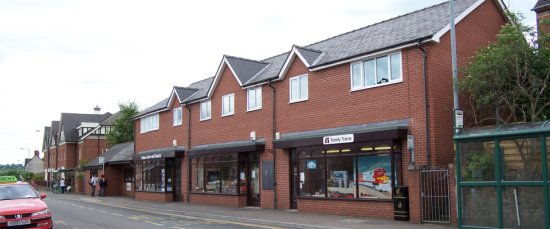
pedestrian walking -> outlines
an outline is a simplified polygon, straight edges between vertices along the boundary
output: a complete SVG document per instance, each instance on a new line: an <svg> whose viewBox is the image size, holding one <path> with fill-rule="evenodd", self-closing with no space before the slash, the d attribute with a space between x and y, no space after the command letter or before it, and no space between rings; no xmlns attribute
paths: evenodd
<svg viewBox="0 0 550 229"><path fill-rule="evenodd" d="M100 197L104 197L105 196L104 194L105 188L107 185L107 181L102 173L100 180L99 178L99 195Z"/></svg>
<svg viewBox="0 0 550 229"><path fill-rule="evenodd" d="M89 183L91 187L91 196L93 197L95 196L95 192L97 184L97 177L94 176L96 175L92 175L92 177L90 179Z"/></svg>
<svg viewBox="0 0 550 229"><path fill-rule="evenodd" d="M65 190L65 182L64 178L61 178L60 182L59 186L60 184L61 193L64 194Z"/></svg>

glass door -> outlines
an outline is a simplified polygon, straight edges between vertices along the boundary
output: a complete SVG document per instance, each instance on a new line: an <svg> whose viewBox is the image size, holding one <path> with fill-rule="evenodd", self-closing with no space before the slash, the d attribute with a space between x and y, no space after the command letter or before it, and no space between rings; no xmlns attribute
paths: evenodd
<svg viewBox="0 0 550 229"><path fill-rule="evenodd" d="M249 156L249 162L248 160L249 165L248 176L251 179L248 179L248 184L247 184L249 192L247 194L247 205L250 206L255 206L259 207L260 205L260 175L259 157L258 153L250 153Z"/></svg>

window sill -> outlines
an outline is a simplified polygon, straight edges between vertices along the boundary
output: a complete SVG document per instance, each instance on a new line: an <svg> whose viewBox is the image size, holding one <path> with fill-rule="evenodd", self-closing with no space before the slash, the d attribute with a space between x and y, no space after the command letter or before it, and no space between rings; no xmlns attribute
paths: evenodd
<svg viewBox="0 0 550 229"><path fill-rule="evenodd" d="M398 80L396 81L389 82L387 83L379 84L371 86L358 88L352 88L350 92L360 91L375 88L382 87L390 85L398 84L403 82L403 80Z"/></svg>
<svg viewBox="0 0 550 229"><path fill-rule="evenodd" d="M307 101L310 99L308 98L304 99L291 101L289 101L289 104L298 103L302 102Z"/></svg>
<svg viewBox="0 0 550 229"><path fill-rule="evenodd" d="M163 193L161 194L173 193L173 191L163 191L165 192L159 191L155 191L139 190L135 190L136 192L140 192L155 193Z"/></svg>
<svg viewBox="0 0 550 229"><path fill-rule="evenodd" d="M259 108L253 108L246 111L249 112L257 111L262 109L262 107L257 107Z"/></svg>
<svg viewBox="0 0 550 229"><path fill-rule="evenodd" d="M201 123L202 121L206 121L211 120L211 117L203 119L200 119Z"/></svg>
<svg viewBox="0 0 550 229"><path fill-rule="evenodd" d="M227 193L223 193L209 192L190 192L190 194L194 194L207 195L216 195L233 196L245 196L246 194Z"/></svg>
<svg viewBox="0 0 550 229"><path fill-rule="evenodd" d="M366 201L385 202L393 202L393 199L382 199L370 198L372 199L366 198L339 198L321 197L304 197L298 196L297 199L312 200L318 200L337 201Z"/></svg>
<svg viewBox="0 0 550 229"><path fill-rule="evenodd" d="M221 115L222 119L224 117L233 116L234 114L235 113L231 113L227 114Z"/></svg>

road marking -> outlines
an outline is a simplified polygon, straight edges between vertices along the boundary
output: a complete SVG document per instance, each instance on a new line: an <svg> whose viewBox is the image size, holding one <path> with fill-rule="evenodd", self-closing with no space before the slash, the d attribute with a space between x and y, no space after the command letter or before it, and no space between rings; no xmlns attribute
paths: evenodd
<svg viewBox="0 0 550 229"><path fill-rule="evenodd" d="M97 211L103 213L108 214L108 212L101 210L99 210Z"/></svg>
<svg viewBox="0 0 550 229"><path fill-rule="evenodd" d="M62 220L56 220L55 223L58 224L65 225L69 225L67 223Z"/></svg>
<svg viewBox="0 0 550 229"><path fill-rule="evenodd" d="M114 213L111 213L111 215L118 216L118 217L122 217L123 215L118 214Z"/></svg>
<svg viewBox="0 0 550 229"><path fill-rule="evenodd" d="M88 207L89 210L95 211L96 209Z"/></svg>
<svg viewBox="0 0 550 229"><path fill-rule="evenodd" d="M174 226L171 228L178 229L186 229L188 228L182 227L178 227Z"/></svg>
<svg viewBox="0 0 550 229"><path fill-rule="evenodd" d="M163 226L163 224L155 223L147 220L143 220L146 222L157 226Z"/></svg>

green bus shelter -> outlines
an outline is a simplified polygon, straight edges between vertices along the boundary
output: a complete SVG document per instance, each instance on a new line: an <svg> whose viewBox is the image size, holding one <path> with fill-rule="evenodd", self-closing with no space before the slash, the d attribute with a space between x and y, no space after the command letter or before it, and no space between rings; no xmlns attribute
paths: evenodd
<svg viewBox="0 0 550 229"><path fill-rule="evenodd" d="M463 228L550 228L550 120L542 122L510 124L495 126L464 129L454 137L456 145L457 193L458 227Z"/></svg>

